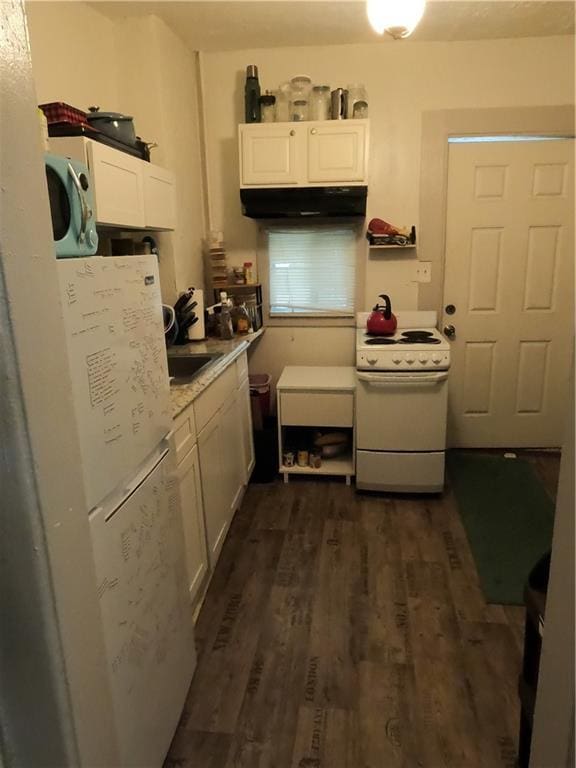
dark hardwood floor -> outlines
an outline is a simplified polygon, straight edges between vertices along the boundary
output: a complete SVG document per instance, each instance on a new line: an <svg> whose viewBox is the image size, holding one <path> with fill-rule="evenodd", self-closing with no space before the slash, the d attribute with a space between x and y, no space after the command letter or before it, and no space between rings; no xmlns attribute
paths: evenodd
<svg viewBox="0 0 576 768"><path fill-rule="evenodd" d="M198 667L165 768L511 768L515 767L519 711L516 693L523 641L523 608L488 605L484 600L466 537L449 488L443 497L393 497L359 494L339 482L298 479L289 484L251 485L234 520L197 623ZM533 456L534 466L553 495L558 469L554 455Z"/></svg>

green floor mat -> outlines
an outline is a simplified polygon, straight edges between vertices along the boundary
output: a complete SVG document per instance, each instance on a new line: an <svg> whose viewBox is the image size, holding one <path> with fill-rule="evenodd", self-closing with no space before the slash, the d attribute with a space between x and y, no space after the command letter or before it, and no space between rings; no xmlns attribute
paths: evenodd
<svg viewBox="0 0 576 768"><path fill-rule="evenodd" d="M448 472L476 565L485 597L488 603L523 605L523 590L528 574L537 561L551 546L554 517L554 504L526 461L476 453L448 451Z"/></svg>

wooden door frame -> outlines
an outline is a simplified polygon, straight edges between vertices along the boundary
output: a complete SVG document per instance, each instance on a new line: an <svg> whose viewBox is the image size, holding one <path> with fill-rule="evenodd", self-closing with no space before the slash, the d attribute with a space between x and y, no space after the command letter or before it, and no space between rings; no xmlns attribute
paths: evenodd
<svg viewBox="0 0 576 768"><path fill-rule="evenodd" d="M502 108L427 111L422 112L421 160L418 250L418 259L431 262L432 282L419 285L418 308L422 310L436 310L440 320L442 316L444 283L449 146L448 139L455 136L506 135L542 135L575 137L575 109L574 104L542 107Z"/></svg>

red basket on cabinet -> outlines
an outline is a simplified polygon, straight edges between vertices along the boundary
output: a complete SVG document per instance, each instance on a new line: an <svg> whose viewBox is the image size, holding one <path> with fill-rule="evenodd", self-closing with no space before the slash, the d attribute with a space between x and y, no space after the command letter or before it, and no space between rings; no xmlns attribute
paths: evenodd
<svg viewBox="0 0 576 768"><path fill-rule="evenodd" d="M47 119L48 124L59 123L84 124L87 117L86 113L68 104L61 102L52 102L39 105L39 107L44 113Z"/></svg>

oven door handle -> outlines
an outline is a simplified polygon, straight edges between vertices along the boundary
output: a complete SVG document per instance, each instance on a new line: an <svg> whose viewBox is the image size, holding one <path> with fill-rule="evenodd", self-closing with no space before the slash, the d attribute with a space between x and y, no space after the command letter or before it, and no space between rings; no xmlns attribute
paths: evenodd
<svg viewBox="0 0 576 768"><path fill-rule="evenodd" d="M364 373L357 371L358 380L365 382L371 386L409 384L414 385L433 386L448 379L448 372L438 372L414 374L394 373L388 374Z"/></svg>

